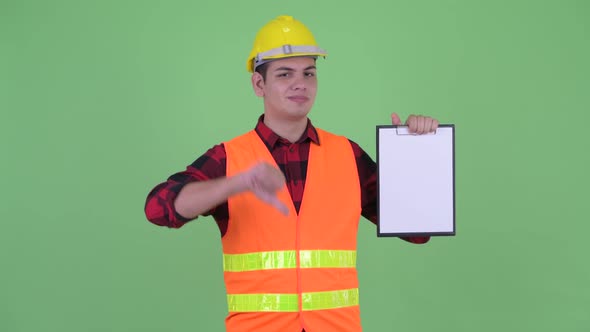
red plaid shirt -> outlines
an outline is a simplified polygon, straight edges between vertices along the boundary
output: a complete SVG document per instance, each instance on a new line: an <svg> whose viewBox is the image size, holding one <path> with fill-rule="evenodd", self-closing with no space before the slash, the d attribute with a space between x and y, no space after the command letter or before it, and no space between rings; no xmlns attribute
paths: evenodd
<svg viewBox="0 0 590 332"><path fill-rule="evenodd" d="M213 147L187 167L185 171L179 172L170 176L167 181L159 184L151 190L146 200L145 211L147 219L154 224L174 228L180 228L190 220L179 214L174 207L174 200L184 185L194 181L204 181L226 176L226 153L223 143ZM259 118L255 130L270 151L275 161L286 177L286 183L295 207L299 212L305 185L309 152L311 143L320 144L316 130L309 119L306 129L300 139L294 143L280 137L264 124L263 115ZM349 140L355 156L361 188L362 215L373 223L377 223L377 185L376 164L366 152L362 150L358 144ZM203 216L213 215L223 237L226 232L229 218L228 206L226 202L204 213ZM414 243L426 243L430 237L409 237L402 239Z"/></svg>

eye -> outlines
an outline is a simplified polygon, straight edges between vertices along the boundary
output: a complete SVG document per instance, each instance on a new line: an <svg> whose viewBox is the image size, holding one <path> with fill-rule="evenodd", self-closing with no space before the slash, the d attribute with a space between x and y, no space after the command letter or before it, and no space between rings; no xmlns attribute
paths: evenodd
<svg viewBox="0 0 590 332"><path fill-rule="evenodd" d="M307 77L314 77L316 75L315 72L306 72L305 75Z"/></svg>
<svg viewBox="0 0 590 332"><path fill-rule="evenodd" d="M290 75L290 73L288 72L283 72L285 73L280 73L276 76L279 77L289 77Z"/></svg>

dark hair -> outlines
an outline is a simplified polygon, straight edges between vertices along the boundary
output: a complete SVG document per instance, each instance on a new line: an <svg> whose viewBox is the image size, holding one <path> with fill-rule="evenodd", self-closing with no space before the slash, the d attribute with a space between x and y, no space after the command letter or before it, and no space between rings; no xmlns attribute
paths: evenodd
<svg viewBox="0 0 590 332"><path fill-rule="evenodd" d="M257 72L262 75L264 81L266 78L266 76L268 68L268 63L269 62L265 63L256 67L255 72Z"/></svg>
<svg viewBox="0 0 590 332"><path fill-rule="evenodd" d="M264 81L266 78L266 76L269 64L271 61L267 62L262 64L257 67L256 66L255 72L257 72L261 74ZM314 63L318 60L316 59L318 58L314 57Z"/></svg>

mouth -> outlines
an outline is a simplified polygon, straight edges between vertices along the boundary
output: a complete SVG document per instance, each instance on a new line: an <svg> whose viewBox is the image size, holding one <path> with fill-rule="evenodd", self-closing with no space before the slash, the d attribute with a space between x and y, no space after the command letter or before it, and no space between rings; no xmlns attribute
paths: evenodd
<svg viewBox="0 0 590 332"><path fill-rule="evenodd" d="M289 100L300 104L309 101L309 98L305 96L291 96L286 98L290 99Z"/></svg>

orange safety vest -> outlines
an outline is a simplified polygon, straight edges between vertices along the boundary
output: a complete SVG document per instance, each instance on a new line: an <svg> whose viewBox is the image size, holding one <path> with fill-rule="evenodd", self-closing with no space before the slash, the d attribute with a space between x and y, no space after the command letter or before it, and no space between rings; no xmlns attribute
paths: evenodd
<svg viewBox="0 0 590 332"><path fill-rule="evenodd" d="M311 143L305 188L300 210L297 215L286 185L277 195L290 209L290 216L285 216L273 207L261 201L249 192L236 195L228 199L229 213L228 229L222 239L225 282L228 300L228 315L226 319L227 332L300 332L303 328L308 332L361 332L357 273L356 268L356 245L358 225L361 212L360 187L354 154L348 139L317 129L320 144ZM224 143L227 156L227 177L232 176L244 171L262 160L277 165L267 148L254 130Z"/></svg>

